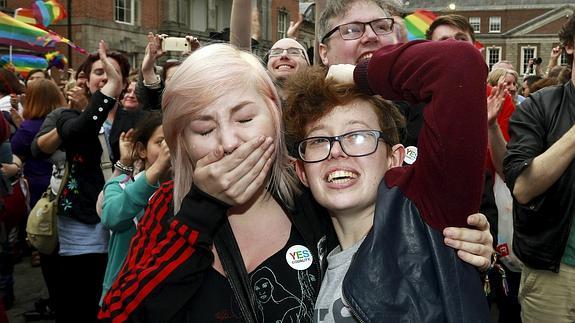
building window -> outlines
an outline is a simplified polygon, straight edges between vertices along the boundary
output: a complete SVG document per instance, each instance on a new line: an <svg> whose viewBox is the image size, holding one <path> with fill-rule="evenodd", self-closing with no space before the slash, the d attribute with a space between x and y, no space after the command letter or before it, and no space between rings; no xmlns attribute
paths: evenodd
<svg viewBox="0 0 575 323"><path fill-rule="evenodd" d="M178 18L178 23L184 25L188 25L190 21L190 7L191 5L189 0L182 0L177 2Z"/></svg>
<svg viewBox="0 0 575 323"><path fill-rule="evenodd" d="M284 9L280 9L279 13L278 14L278 24L277 33L278 39L286 38L287 36L288 22L288 12Z"/></svg>
<svg viewBox="0 0 575 323"><path fill-rule="evenodd" d="M205 32L208 28L208 0L191 0L191 4L189 14L190 12L190 18L189 25L191 30Z"/></svg>
<svg viewBox="0 0 575 323"><path fill-rule="evenodd" d="M481 18L479 17L469 17L469 23L472 27L474 31L474 33L480 33Z"/></svg>
<svg viewBox="0 0 575 323"><path fill-rule="evenodd" d="M526 47L521 47L521 75L525 75L527 73L529 62L529 60L535 58L537 54L537 52L536 47L528 46Z"/></svg>
<svg viewBox="0 0 575 323"><path fill-rule="evenodd" d="M0 0L0 7L6 7L6 0Z"/></svg>
<svg viewBox="0 0 575 323"><path fill-rule="evenodd" d="M493 65L500 61L501 61L501 56L502 48L500 47L487 47L486 50L486 55L487 63L490 71L492 69Z"/></svg>
<svg viewBox="0 0 575 323"><path fill-rule="evenodd" d="M501 17L490 17L489 20L489 32L492 33L500 33L501 31Z"/></svg>
<svg viewBox="0 0 575 323"><path fill-rule="evenodd" d="M117 22L129 24L134 24L135 16L135 0L115 0L115 21Z"/></svg>

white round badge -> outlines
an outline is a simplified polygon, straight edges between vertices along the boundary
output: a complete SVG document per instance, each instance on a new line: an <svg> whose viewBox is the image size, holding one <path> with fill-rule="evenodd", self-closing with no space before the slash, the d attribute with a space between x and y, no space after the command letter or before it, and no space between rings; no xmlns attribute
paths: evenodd
<svg viewBox="0 0 575 323"><path fill-rule="evenodd" d="M300 245L295 245L290 247L286 253L286 260L289 266L297 270L304 270L308 269L311 265L313 261L313 256L311 252L307 247Z"/></svg>
<svg viewBox="0 0 575 323"><path fill-rule="evenodd" d="M413 146L409 146L405 148L405 153L404 162L410 165L414 163L416 161L418 153L418 151L417 147Z"/></svg>

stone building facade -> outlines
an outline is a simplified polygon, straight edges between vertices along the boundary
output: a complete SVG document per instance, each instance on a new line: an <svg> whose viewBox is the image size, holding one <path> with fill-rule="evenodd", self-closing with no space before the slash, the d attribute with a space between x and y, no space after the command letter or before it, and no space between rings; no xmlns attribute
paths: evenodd
<svg viewBox="0 0 575 323"><path fill-rule="evenodd" d="M107 0L103 1L83 0L59 0L65 6L70 18L57 23L49 27L88 51L96 51L99 39L106 40L110 49L125 53L129 58L132 66L138 67L143 59L146 43L146 33L151 32L163 33L176 37L191 35L198 37L203 44L212 42L225 41L229 31L232 0ZM299 12L298 0L252 0L259 13L261 36L258 40L255 52L262 54L286 31L290 20L297 20ZM30 8L34 0L0 0L0 10L11 15L19 7ZM58 45L57 49L69 57L75 69L83 61L83 55L69 49L64 45ZM6 47L0 44L0 51L6 51Z"/></svg>
<svg viewBox="0 0 575 323"><path fill-rule="evenodd" d="M429 9L439 15L453 13L459 14L468 18L475 30L476 38L485 46L483 53L487 63L491 66L501 60L510 61L521 75L525 74L529 59L539 57L543 58L543 67L547 66L551 49L559 43L557 32L575 10L575 3L553 0L514 0L505 3L497 0L488 0L480 2L472 0L410 0L404 2L404 9L409 12L419 8ZM561 61L566 64L566 57L562 54Z"/></svg>

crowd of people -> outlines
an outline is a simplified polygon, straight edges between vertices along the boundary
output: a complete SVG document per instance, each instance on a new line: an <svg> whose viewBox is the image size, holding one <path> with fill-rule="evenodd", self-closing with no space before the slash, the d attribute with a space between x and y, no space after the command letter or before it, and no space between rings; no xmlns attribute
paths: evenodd
<svg viewBox="0 0 575 323"><path fill-rule="evenodd" d="M558 34L562 45L552 49L548 68L543 74L540 62L533 62L533 74L522 79L510 63L502 60L489 70L481 53L474 47L475 33L465 17L452 14L438 17L427 31L427 40L407 42L400 11L393 3L380 0L327 1L318 22L319 66L313 66L307 49L297 41L297 23L290 26L289 36L274 43L263 60L251 53L251 0L233 0L229 44L203 44L187 35L189 50L179 59L162 60L164 35L149 34L144 60L135 72L122 54L108 50L105 40L85 60L65 86L59 88L46 71L31 71L24 82L8 69L0 69L0 158L3 180L0 225L0 322L6 321L5 312L14 302L13 264L26 252L41 269L49 296L24 315L27 320L54 319L65 322L491 322L490 306L498 306L499 322L574 322L575 305L569 296L575 291L575 234L572 211L575 102L573 67L557 65L561 51L572 61L575 38L575 15L571 16ZM25 244L27 211L46 193L57 201L58 246L51 253L40 252ZM498 246L498 205L495 191L505 189L512 195L514 229L513 252L521 262L519 270L503 259L506 255Z"/></svg>

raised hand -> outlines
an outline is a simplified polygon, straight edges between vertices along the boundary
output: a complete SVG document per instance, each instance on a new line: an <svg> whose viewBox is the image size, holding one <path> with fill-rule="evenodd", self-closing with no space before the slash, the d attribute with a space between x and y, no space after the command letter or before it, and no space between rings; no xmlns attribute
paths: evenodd
<svg viewBox="0 0 575 323"><path fill-rule="evenodd" d="M123 165L128 166L132 166L135 158L134 153L134 129L129 129L128 132L122 132L120 135L119 141L120 161Z"/></svg>
<svg viewBox="0 0 575 323"><path fill-rule="evenodd" d="M118 70L112 64L109 59L107 55L107 47L106 43L102 40L100 40L98 50L99 55L100 59L103 64L104 71L107 77L107 82L101 90L102 93L110 97L117 98L119 97L123 89L123 81L122 76Z"/></svg>
<svg viewBox="0 0 575 323"><path fill-rule="evenodd" d="M155 35L151 32L147 34L148 43L145 50L145 54L142 63L142 72L146 83L152 83L155 79L155 74L154 67L157 59L166 53L162 51L161 43L163 39L166 35ZM147 76L148 76L152 79L148 80Z"/></svg>
<svg viewBox="0 0 575 323"><path fill-rule="evenodd" d="M297 39L299 34L299 30L301 25L304 20L304 15L302 14L299 15L299 20L295 22L294 21L290 21L290 24L287 31L287 36L288 38Z"/></svg>
<svg viewBox="0 0 575 323"><path fill-rule="evenodd" d="M560 46L555 46L557 47L553 47L550 54L550 59L556 61L557 61L561 53L561 49Z"/></svg>
<svg viewBox="0 0 575 323"><path fill-rule="evenodd" d="M493 125L496 121L500 113L507 94L508 93L505 87L505 81L503 76L498 82L497 86L493 87L491 92L487 99L487 108L488 124L489 126Z"/></svg>
<svg viewBox="0 0 575 323"><path fill-rule="evenodd" d="M146 176L147 182L151 185L156 185L160 181L167 178L167 176L171 167L171 156L169 148L164 139L160 145L160 150L156 160L154 162L146 171Z"/></svg>
<svg viewBox="0 0 575 323"><path fill-rule="evenodd" d="M272 138L260 136L242 144L229 155L224 155L224 151L222 146L217 149L198 161L195 168L193 178L194 183L199 189L217 199L230 205L240 205L248 201L258 191L263 187L273 163L275 146Z"/></svg>
<svg viewBox="0 0 575 323"><path fill-rule="evenodd" d="M86 91L88 90L85 87L75 86L66 92L66 97L68 101L68 104L71 109L82 110L88 105L89 101Z"/></svg>
<svg viewBox="0 0 575 323"><path fill-rule="evenodd" d="M199 48L200 48L201 45L199 41L196 37L189 35L188 35L185 37L189 44L189 50L182 53L184 54L181 55L186 56L184 55L189 55Z"/></svg>

